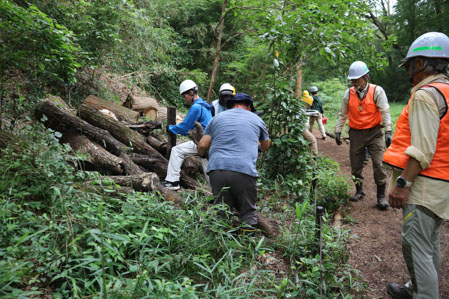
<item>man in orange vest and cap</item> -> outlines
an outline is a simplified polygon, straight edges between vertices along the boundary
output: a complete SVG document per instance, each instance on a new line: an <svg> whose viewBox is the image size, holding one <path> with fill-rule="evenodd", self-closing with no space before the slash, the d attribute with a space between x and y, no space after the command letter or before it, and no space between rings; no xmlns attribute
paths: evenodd
<svg viewBox="0 0 449 299"><path fill-rule="evenodd" d="M392 208L402 208L403 221L402 236L402 250L410 275L410 281L403 286L395 283L388 284L387 291L393 298L439 298L438 277L440 258L440 229L444 219L449 220L449 117L448 113L449 97L449 81L447 75L449 60L449 37L440 32L429 32L418 37L412 44L402 64L410 75L410 80L413 86L408 104L403 110L397 121L395 134L391 145L384 154L384 163L393 167L390 185L392 189L389 194L389 202Z"/></svg>
<svg viewBox="0 0 449 299"><path fill-rule="evenodd" d="M362 173L364 165L365 153L367 147L372 160L374 175L374 179L377 186L377 205L380 209L384 210L388 208L388 203L385 196L386 180L386 173L382 166L382 156L384 151L383 134L381 129L385 127L385 141L387 148L391 142L391 120L388 101L385 92L382 87L369 83L369 70L366 64L361 61L356 61L350 65L348 79L352 82L352 87L346 90L338 117L335 132L336 144L341 145L340 135L347 118L349 117L350 154L351 172L355 182L356 189L356 193L350 197L350 201L357 201L363 199L365 195L363 191L363 177Z"/></svg>

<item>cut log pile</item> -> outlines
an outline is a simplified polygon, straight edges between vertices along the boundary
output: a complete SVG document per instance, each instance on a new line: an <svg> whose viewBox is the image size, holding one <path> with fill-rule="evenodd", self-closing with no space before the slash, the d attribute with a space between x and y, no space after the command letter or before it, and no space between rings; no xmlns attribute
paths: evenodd
<svg viewBox="0 0 449 299"><path fill-rule="evenodd" d="M112 102L93 96L87 97L80 107L78 113L58 97L53 96L45 99L35 111L39 120L44 114L47 118L46 126L62 133L61 141L70 144L73 149L87 156L82 166L88 170L96 170L102 174L108 176L113 175L112 179L119 185L128 186L140 191L147 191L152 190L154 184L141 183L130 178L118 178L122 176L141 176L150 173L158 176L158 180L164 180L167 171L168 161L165 157L167 150L167 143L161 135L152 131L162 128L161 122L156 120L139 123L139 112L133 110ZM199 186L195 178L196 173L201 173L201 163L199 157L190 157L186 162L181 173L181 184L184 188L195 189ZM133 183L126 185L121 183L129 180ZM155 181L154 175L151 181Z"/></svg>

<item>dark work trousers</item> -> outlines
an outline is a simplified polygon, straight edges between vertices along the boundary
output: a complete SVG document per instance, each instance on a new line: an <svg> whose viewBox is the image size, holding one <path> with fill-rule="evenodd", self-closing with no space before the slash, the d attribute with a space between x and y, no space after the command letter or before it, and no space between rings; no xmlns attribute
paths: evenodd
<svg viewBox="0 0 449 299"><path fill-rule="evenodd" d="M240 213L241 222L255 227L258 223L257 216L257 212L255 204L257 200L257 186L256 184L257 178L239 172L223 170L214 170L209 173L210 180L212 188L213 195L216 196L215 204L220 204L224 203L229 206L231 210L234 208Z"/></svg>
<svg viewBox="0 0 449 299"><path fill-rule="evenodd" d="M372 159L374 178L376 185L382 185L386 183L386 172L382 165L382 161L384 150L384 145L383 134L380 125L378 125L372 128L363 130L358 130L350 128L349 132L350 142L350 159L352 175L358 180L364 181L362 171L363 171L365 155L365 148L366 146Z"/></svg>

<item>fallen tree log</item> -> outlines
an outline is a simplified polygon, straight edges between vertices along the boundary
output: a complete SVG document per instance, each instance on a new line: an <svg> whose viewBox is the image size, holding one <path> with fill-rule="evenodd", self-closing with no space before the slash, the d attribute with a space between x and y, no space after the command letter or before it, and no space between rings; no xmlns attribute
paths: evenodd
<svg viewBox="0 0 449 299"><path fill-rule="evenodd" d="M164 173L159 177L165 178L167 165L162 163L160 159L145 155L135 153L132 156L132 161L136 164L142 167L148 171L159 173ZM191 189L195 189L199 187L198 183L195 179L191 177L187 171L181 168L181 173L180 184L185 188ZM184 164L185 162L187 160L184 160ZM190 166L190 161L189 164Z"/></svg>
<svg viewBox="0 0 449 299"><path fill-rule="evenodd" d="M137 191L145 191L143 192L151 191L159 185L159 180L158 176L154 173L150 172L151 173L143 173L138 175L122 176L104 176L99 179L105 181L110 180L116 184L125 187L130 187Z"/></svg>
<svg viewBox="0 0 449 299"><path fill-rule="evenodd" d="M135 152L151 156L151 157L158 158L167 163L169 162L156 150L149 145L145 140L144 136L143 136L122 124L109 117L98 112L96 108L88 103L83 103L80 107L80 115L82 119L95 126L103 129L108 131L119 141L126 145L131 147Z"/></svg>
<svg viewBox="0 0 449 299"><path fill-rule="evenodd" d="M90 105L90 106L94 107L98 110L106 109L112 112L116 116L118 120L128 123L136 123L139 119L140 115L139 112L129 109L117 103L110 101L91 95L89 95L83 102Z"/></svg>
<svg viewBox="0 0 449 299"><path fill-rule="evenodd" d="M125 173L128 174L136 175L137 174L141 174L145 172L137 165L136 165L128 155L124 153L121 153L120 157L125 163Z"/></svg>
<svg viewBox="0 0 449 299"><path fill-rule="evenodd" d="M278 236L279 234L279 226L276 220L267 218L262 215L258 210L257 212L258 224L258 228L260 229L264 232L267 237L274 238Z"/></svg>
<svg viewBox="0 0 449 299"><path fill-rule="evenodd" d="M108 151L115 155L119 156L122 151L126 151L127 149L123 144L113 137L111 135L108 131L97 127L79 118L70 111L64 108L61 104L54 101L55 96L46 99L37 107L35 112L37 117L41 119L42 115L46 115L47 119L45 125L57 131L62 132L74 131L87 136L92 140L103 146Z"/></svg>
<svg viewBox="0 0 449 299"><path fill-rule="evenodd" d="M79 135L78 133L69 132L64 134L60 141L63 143L69 143L73 150L80 152L82 154L87 154L88 156L85 161L92 167L87 167L87 169L97 170L101 173L108 172L119 175L125 173L125 161L122 159L106 151L103 147L87 138L87 137L83 135Z"/></svg>
<svg viewBox="0 0 449 299"><path fill-rule="evenodd" d="M118 140L126 145L130 145L133 149L135 153L143 154L148 156L151 158L155 158L159 160L159 163L155 164L150 170L156 172L161 177L165 177L167 172L168 160L146 142L145 137L122 124L107 116L100 113L93 107L88 104L83 103L80 108L80 114L83 119L96 126L109 131ZM196 180L189 176L185 171L181 171L181 175L180 182L183 187L195 189L199 186Z"/></svg>
<svg viewBox="0 0 449 299"><path fill-rule="evenodd" d="M167 149L167 142L161 141L156 137L152 135L150 135L145 138L146 142L164 156L166 155Z"/></svg>
<svg viewBox="0 0 449 299"><path fill-rule="evenodd" d="M188 175L192 176L198 173L203 173L202 163L201 162L201 158L197 156L187 156L184 160L183 164L182 165L182 170L184 170Z"/></svg>

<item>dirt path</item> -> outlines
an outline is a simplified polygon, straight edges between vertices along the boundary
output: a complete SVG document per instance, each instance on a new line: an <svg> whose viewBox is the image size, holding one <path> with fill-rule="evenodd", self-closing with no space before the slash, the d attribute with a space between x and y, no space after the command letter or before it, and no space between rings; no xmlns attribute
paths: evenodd
<svg viewBox="0 0 449 299"><path fill-rule="evenodd" d="M367 297L371 298L390 298L386 291L387 282L406 283L409 278L405 263L402 256L401 241L401 235L402 215L400 210L394 210L390 208L386 211L381 211L376 208L376 187L374 183L371 160L364 168L365 199L356 203L350 202L344 211L344 215L356 220L354 224L350 226L353 237L350 242L348 249L350 254L349 263L361 271L362 276L368 285ZM342 173L350 175L349 144L344 143L340 146L336 145L334 140L329 137L324 141L320 139L318 133L314 132L318 140L318 147L321 155L327 156L339 163ZM441 263L439 280L440 284L440 298L449 298L449 222L445 221L441 231Z"/></svg>

